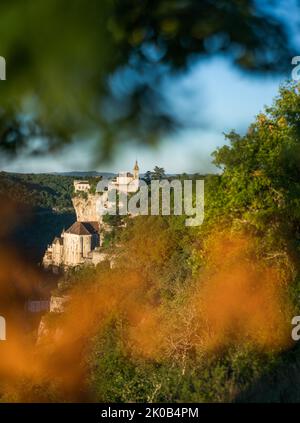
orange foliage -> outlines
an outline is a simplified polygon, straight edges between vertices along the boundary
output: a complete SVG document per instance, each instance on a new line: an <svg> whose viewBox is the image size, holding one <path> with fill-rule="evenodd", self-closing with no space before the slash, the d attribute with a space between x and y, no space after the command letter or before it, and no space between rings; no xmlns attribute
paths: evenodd
<svg viewBox="0 0 300 423"><path fill-rule="evenodd" d="M202 343L206 349L210 350L226 346L235 343L251 342L259 348L276 350L288 346L290 337L288 320L286 320L289 307L284 286L281 282L277 269L273 266L266 266L263 262L256 259L253 253L254 247L253 240L245 236L235 236L222 233L211 237L209 243L209 266L201 280L197 292L192 301L197 311L197 317L206 323L201 326L206 330L201 330Z"/></svg>
<svg viewBox="0 0 300 423"><path fill-rule="evenodd" d="M120 267L99 273L99 281L75 287L71 293L71 300L59 321L40 341L38 346L28 342L17 319L8 323L11 332L7 343L1 344L0 377L7 382L8 389L13 391L16 381L23 377L28 377L35 383L41 383L46 379L53 380L73 398L82 395L85 369L81 364L81 357L92 337L104 328L107 321L115 315L121 316L128 323L124 332L125 342L133 354L159 360L170 347L168 343L173 331L185 335L185 324L179 309L174 310L172 315L165 315L161 308L160 301L149 294L149 282L143 269L147 249L155 249L157 232L147 234L147 243L140 242L140 248L134 249L136 257L132 257L133 245L132 240L128 241L130 258L126 263L123 255ZM192 284L191 292L182 309L193 310L194 334L189 339L190 347L207 352L216 351L233 343L251 342L259 348L268 350L281 349L288 345L290 327L286 323L285 316L288 309L288 303L276 269L259 262L251 253L254 244L250 238L219 234L210 237L207 244L208 266L196 282ZM34 271L29 272L14 256L7 254L0 254L0 291L2 297L10 298L10 286L6 283L13 271L24 291L34 276ZM163 232L159 227L159 256L153 252L151 256L155 265L163 265L160 257L167 257L169 244L164 238ZM133 262L142 264L131 267ZM140 262L139 251L143 252Z"/></svg>

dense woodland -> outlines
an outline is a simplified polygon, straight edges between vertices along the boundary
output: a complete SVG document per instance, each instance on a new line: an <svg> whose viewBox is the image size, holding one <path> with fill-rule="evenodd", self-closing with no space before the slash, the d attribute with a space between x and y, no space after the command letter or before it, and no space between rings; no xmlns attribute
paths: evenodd
<svg viewBox="0 0 300 423"><path fill-rule="evenodd" d="M48 210L54 209L61 212L68 210L69 212L72 207L71 199L73 191L73 177L47 174L17 174L2 172L0 174L0 195L6 195L12 199L29 205L37 211Z"/></svg>

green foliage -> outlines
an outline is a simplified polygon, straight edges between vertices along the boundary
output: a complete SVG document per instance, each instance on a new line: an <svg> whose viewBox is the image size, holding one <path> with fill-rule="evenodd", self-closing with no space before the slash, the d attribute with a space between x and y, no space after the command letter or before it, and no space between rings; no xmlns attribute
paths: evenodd
<svg viewBox="0 0 300 423"><path fill-rule="evenodd" d="M19 203L28 205L37 210L50 209L54 209L59 212L68 211L72 208L73 179L72 177L47 174L13 174L4 172L0 172L0 194L6 196Z"/></svg>
<svg viewBox="0 0 300 423"><path fill-rule="evenodd" d="M15 386L15 390L11 392L7 390L4 383L3 391L0 387L0 403L9 403L13 402L22 403L55 403L60 401L62 397L62 392L60 392L58 388L54 382L50 382L46 378L42 381L33 382L30 377L25 377L21 380L17 381Z"/></svg>
<svg viewBox="0 0 300 423"><path fill-rule="evenodd" d="M13 154L25 147L34 154L52 150L85 135L101 132L99 154L106 155L112 152L115 144L123 141L124 137L153 145L159 136L177 126L177 120L163 103L160 93L160 80L174 72L184 70L195 57L206 58L220 53L228 55L233 63L240 69L266 71L282 70L290 65L290 58L294 55L282 20L252 0L236 1L191 0L187 2L163 0L140 1L134 0L115 1L107 0L91 0L87 8L85 0L74 0L68 8L67 19L64 6L59 1L45 0L39 5L33 0L25 1L12 0L3 2L0 20L0 26L3 30L1 53L6 59L8 66L8 77L6 83L0 86L2 111L0 117L1 147ZM131 80L128 88L124 89L121 80ZM31 141L33 137L39 140L33 147ZM64 37L60 32L64 27ZM119 84L111 84L112 79ZM119 85L118 93L114 88Z"/></svg>
<svg viewBox="0 0 300 423"><path fill-rule="evenodd" d="M198 299L196 288L200 289L210 261L206 243L215 230L222 234L226 229L233 234L249 234L254 242L240 266L249 262L260 270L272 263L271 270L279 270L278 292L285 297L287 291L293 303L287 308L291 316L299 312L300 280L299 276L300 206L299 131L300 95L297 86L283 86L273 106L258 116L246 135L241 136L233 132L228 135L229 145L218 149L214 155L215 163L222 167L222 174L205 176L206 202L205 221L201 228L186 228L183 216L142 216L126 219L126 226L120 231L118 217L105 218L115 225L118 243L109 241L114 262L113 270L107 263L100 263L96 269L84 268L67 273L60 285L61 292L71 292L71 288L82 287L84 293L90 292L93 299L103 288L105 304L99 303L99 310L104 316L102 323L91 340L84 334L85 350L81 359L86 367L90 398L95 401L124 402L150 402L299 401L299 390L296 386L300 375L299 346L284 350L272 347L264 349L253 341L236 339L233 332L228 342L215 349L204 349L201 343L195 344L190 340L198 336L195 326L206 321L194 316L189 322L189 314L199 303L188 303L186 308L182 307L189 294ZM161 327L168 328L164 352L149 354L139 346L140 338L154 335L159 338ZM140 321L147 320L148 309L155 309L154 321L158 314L160 326L143 326L149 331L135 332ZM237 256L233 255L226 268L229 274ZM138 312L146 310L140 320L135 318L135 306ZM267 281L259 277L256 285L251 285L251 289ZM279 309L280 316L286 316L285 309ZM131 339L128 335L132 330L137 335ZM290 317L285 322L290 331ZM225 257L228 253L223 245ZM226 276L222 273L222 282ZM130 320L130 312L134 318Z"/></svg>
<svg viewBox="0 0 300 423"><path fill-rule="evenodd" d="M91 349L87 355L87 364L90 370L89 385L93 399L100 402L223 402L232 401L249 388L252 384L279 364L280 360L270 356L259 353L249 345L242 349L234 349L224 352L223 356L199 357L195 356L189 362L186 371L182 372L181 367L173 363L166 361L159 362L133 356L127 352L122 336L125 325L114 321L108 323L104 332L93 340Z"/></svg>
<svg viewBox="0 0 300 423"><path fill-rule="evenodd" d="M102 176L98 177L96 177L88 178L88 181L90 185L90 192L91 194L95 194L96 192L97 185L102 178Z"/></svg>
<svg viewBox="0 0 300 423"><path fill-rule="evenodd" d="M300 102L299 87L293 83L281 87L279 95L272 106L267 108L264 114L260 113L245 135L241 136L233 132L227 135L230 144L220 148L214 153L214 162L223 169L222 175L211 176L207 179L206 192L206 209L205 218L206 226L217 225L225 227L234 225L238 230L246 231L257 237L258 245L257 254L277 264L281 268L286 280L296 278L296 272L299 267L300 239L300 180L299 155L300 151L299 136L299 118ZM295 290L295 286L291 286L291 293Z"/></svg>
<svg viewBox="0 0 300 423"><path fill-rule="evenodd" d="M155 179L161 180L166 177L164 168L162 168L157 166L156 165L154 169L152 173L151 171L151 179L152 179L156 180Z"/></svg>
<svg viewBox="0 0 300 423"><path fill-rule="evenodd" d="M215 190L210 189L212 196L212 207L217 206L220 211L234 218L244 219L258 230L265 230L266 223L271 228L296 238L299 230L300 206L300 194L299 159L300 147L298 139L299 133L299 122L300 98L297 86L283 86L273 106L266 109L266 114L258 115L255 123L251 125L246 135L242 137L233 132L227 135L231 146L225 146L217 150L214 154L214 163L224 168L223 176L218 179L219 185L214 180Z"/></svg>
<svg viewBox="0 0 300 423"><path fill-rule="evenodd" d="M90 375L90 383L93 394L96 400L102 402L127 402L131 401L138 402L142 402L147 401L147 396L151 389L152 381L149 377L151 366L140 367L130 360L130 357L126 356L122 347L122 342L117 329L111 323L107 329L105 335L97 338L94 342L93 349L89 357L88 363L92 371Z"/></svg>
<svg viewBox="0 0 300 423"><path fill-rule="evenodd" d="M88 192L84 191L78 191L75 193L75 197L81 198L85 200L89 199L88 198Z"/></svg>
<svg viewBox="0 0 300 423"><path fill-rule="evenodd" d="M230 144L217 150L214 155L215 163L223 169L221 175L206 175L206 205L205 224L199 229L186 228L182 219L173 217L150 217L136 218L129 222L122 236L126 266L141 272L148 282L154 286L153 298L158 298L162 307L167 310L177 310L188 286L193 286L193 278L198 277L206 263L202 244L217 224L220 231L226 229L250 234L255 241L252 254L264 263L273 263L279 271L282 281L288 284L289 295L293 302L291 316L299 312L299 262L300 210L299 127L300 96L297 86L283 86L273 106L267 109L265 114L260 114L245 136L241 136L233 132L228 135ZM117 326L111 326L93 342L92 352L89 357L91 390L99 401L196 401L200 402L249 401L290 401L299 398L298 389L293 389L299 374L299 349L277 353L273 351L263 352L253 344L232 345L216 353L204 354L190 351L183 368L180 360L163 358L152 360L135 356L128 351L123 333L126 327L124 323ZM150 244L155 239L155 245Z"/></svg>
<svg viewBox="0 0 300 423"><path fill-rule="evenodd" d="M67 294L70 290L78 285L84 285L88 286L96 281L96 276L95 270L93 266L84 265L82 266L78 266L75 268L70 268L64 272L59 281L57 289L53 293L53 294L57 293L59 295L63 295ZM101 266L98 270L100 271Z"/></svg>
<svg viewBox="0 0 300 423"><path fill-rule="evenodd" d="M152 175L151 171L147 171L144 176L143 179L148 185L151 183L151 173Z"/></svg>

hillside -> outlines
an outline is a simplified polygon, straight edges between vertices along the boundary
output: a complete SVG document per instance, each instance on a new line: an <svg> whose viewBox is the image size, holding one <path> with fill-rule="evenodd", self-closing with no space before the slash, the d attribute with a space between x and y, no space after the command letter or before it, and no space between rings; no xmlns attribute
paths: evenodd
<svg viewBox="0 0 300 423"><path fill-rule="evenodd" d="M0 172L0 195L29 206L37 211L46 210L55 210L59 212L70 211L72 208L72 204L71 199L73 191L73 177L69 176L63 176L48 174L23 174Z"/></svg>
<svg viewBox="0 0 300 423"><path fill-rule="evenodd" d="M17 208L19 217L15 223L6 242L10 244L25 258L36 263L40 262L47 246L58 233L72 224L76 218L72 204L73 182L73 178L69 176L63 176L47 174L21 174L0 172L0 198L10 207L12 207L12 214Z"/></svg>

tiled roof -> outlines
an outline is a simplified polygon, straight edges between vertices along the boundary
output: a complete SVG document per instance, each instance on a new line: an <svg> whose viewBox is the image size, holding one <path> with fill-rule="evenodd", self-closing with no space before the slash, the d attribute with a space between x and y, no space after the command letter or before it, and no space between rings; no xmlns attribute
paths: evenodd
<svg viewBox="0 0 300 423"><path fill-rule="evenodd" d="M76 222L64 232L79 235L88 235L97 234L99 229L99 225L98 222Z"/></svg>
<svg viewBox="0 0 300 423"><path fill-rule="evenodd" d="M88 222L82 222L82 223L87 229L91 234L99 233L99 223L97 222L90 221Z"/></svg>

